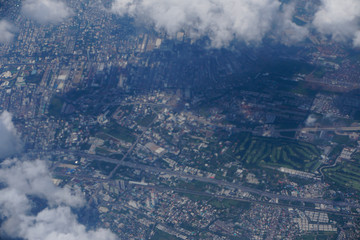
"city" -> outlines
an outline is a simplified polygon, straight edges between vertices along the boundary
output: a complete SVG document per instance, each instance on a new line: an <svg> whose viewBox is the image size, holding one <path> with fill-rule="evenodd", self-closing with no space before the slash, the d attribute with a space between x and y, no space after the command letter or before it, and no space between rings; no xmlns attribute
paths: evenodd
<svg viewBox="0 0 360 240"><path fill-rule="evenodd" d="M15 40L8 44L0 44L0 110L9 112L24 145L23 155L28 159L41 159L47 162L53 183L61 188L80 192L86 201L86 207L78 214L81 221L91 228L109 229L120 239L358 239L360 235L360 96L359 87L360 55L335 41L324 41L315 32L300 47L284 46L272 41L256 48L239 43L233 43L242 50L205 49L206 40L193 41L185 30L174 35L150 30L128 17L116 16L98 2L69 0L67 5L77 11L70 19L58 25L41 25L19 14L21 4L5 4L1 16L12 20L20 28ZM309 13L300 11L307 1L298 1L296 17L299 21L308 21Z"/></svg>

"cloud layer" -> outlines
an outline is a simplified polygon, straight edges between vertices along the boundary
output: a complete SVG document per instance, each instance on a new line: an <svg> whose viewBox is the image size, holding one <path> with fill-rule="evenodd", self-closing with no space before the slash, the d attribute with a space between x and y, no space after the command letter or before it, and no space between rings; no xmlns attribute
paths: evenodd
<svg viewBox="0 0 360 240"><path fill-rule="evenodd" d="M277 24L282 24L285 17L291 17L281 10L281 3L277 0L184 0L180 1L176 0L115 0L112 6L112 11L120 15L128 15L135 18L138 18L145 22L151 22L155 27L155 29L160 31L165 30L168 34L173 35L182 30L189 34L191 38L196 39L205 36L209 37L213 46L217 47L227 45L231 40L236 39L242 40L248 43L259 43L270 30ZM284 30L295 27L286 20Z"/></svg>
<svg viewBox="0 0 360 240"><path fill-rule="evenodd" d="M12 116L9 112L5 111L0 115L0 159L8 157L22 150L22 143L12 122Z"/></svg>
<svg viewBox="0 0 360 240"><path fill-rule="evenodd" d="M314 29L324 36L331 36L333 40L340 41L352 41L354 46L360 46L360 0L322 0L320 5L314 17L314 21L305 26L298 26L292 20L294 13L294 8L293 4L283 4L278 0L184 0L180 1L176 0L114 0L111 10L116 13L122 16L127 15L143 22L153 25L157 31L164 31L171 35L175 36L178 31L185 31L193 39L197 39L201 37L207 36L211 39L211 44L215 47L220 47L225 46L234 39L238 40L242 40L248 43L257 43L261 42L263 38L269 35L275 36L275 39L286 44L290 44L302 40L308 36L310 28Z"/></svg>
<svg viewBox="0 0 360 240"><path fill-rule="evenodd" d="M288 4L290 5L285 5L282 7L282 11L278 17L277 22L274 27L273 33L278 40L279 41L283 43L283 44L290 45L297 42L302 41L307 37L309 33L308 26L299 26L292 21L292 19L295 13L295 5L293 4Z"/></svg>
<svg viewBox="0 0 360 240"><path fill-rule="evenodd" d="M115 235L108 230L103 229L99 229L95 231L87 231L84 225L80 224L77 220L76 216L71 211L71 207L78 207L83 205L84 201L79 192L72 193L68 188L60 188L53 185L45 162L40 160L32 161L21 161L17 159L5 160L1 165L0 174L0 182L7 187L0 190L0 216L5 220L1 226L1 235L9 236L13 238L22 238L28 240L39 240L37 239L49 240L112 240L116 239ZM29 196L35 196L47 200L49 206L35 215L30 214L33 203Z"/></svg>
<svg viewBox="0 0 360 240"><path fill-rule="evenodd" d="M294 6L298 0L290 1L290 4L285 4L278 0L156 0L113 0L111 11L122 16L127 15L136 19L142 23L151 25L158 31L164 31L175 38L177 32L184 31L194 40L204 37L209 37L212 47L221 47L226 46L233 40L239 40L251 44L258 44L267 36L272 36L278 41L289 45L303 40L309 35L309 29L314 29L322 35L337 41L350 42L356 47L360 47L360 0L320 0L320 5L309 3L313 8L317 9L313 21L304 26L298 26L292 21L294 14ZM23 0L22 5L22 14L42 24L57 24L67 19L73 14L73 10L67 6L64 0ZM10 42L14 36L13 25L5 20L0 20L0 43Z"/></svg>
<svg viewBox="0 0 360 240"><path fill-rule="evenodd" d="M6 43L11 42L14 37L14 26L12 24L5 20L0 20L0 43Z"/></svg>
<svg viewBox="0 0 360 240"><path fill-rule="evenodd" d="M49 23L56 24L63 21L72 15L72 11L63 1L59 0L24 0L22 7L22 13L26 16L38 22L39 23L44 24Z"/></svg>
<svg viewBox="0 0 360 240"><path fill-rule="evenodd" d="M0 226L0 240L3 237L20 238L28 240L115 240L116 236L108 230L103 229L99 229L95 231L87 231L85 226L78 222L76 216L71 212L71 208L82 207L85 203L80 191L73 191L68 188L59 188L52 183L52 180L45 161L38 160L34 161L15 159L6 159L0 165L0 218L2 222ZM5 111L0 116L0 158L4 158L21 150L21 142L13 125L11 114ZM37 197L46 201L48 207L33 215L31 211L34 206L33 197Z"/></svg>
<svg viewBox="0 0 360 240"><path fill-rule="evenodd" d="M317 30L321 33L326 35L330 35L334 40L341 41L346 41L351 40L354 46L360 46L360 1L356 0L322 0L322 3L318 11L315 15L314 19L313 24Z"/></svg>

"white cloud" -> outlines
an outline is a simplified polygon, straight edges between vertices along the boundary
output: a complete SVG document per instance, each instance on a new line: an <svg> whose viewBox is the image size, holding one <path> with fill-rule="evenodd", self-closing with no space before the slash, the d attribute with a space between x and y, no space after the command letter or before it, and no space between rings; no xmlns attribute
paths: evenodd
<svg viewBox="0 0 360 240"><path fill-rule="evenodd" d="M35 216L21 216L21 221L17 236L30 240L102 240L114 240L116 239L115 235L108 230L103 229L99 229L96 231L87 231L84 225L79 224L75 215L71 211L70 207L60 207L52 209L47 208L45 209Z"/></svg>
<svg viewBox="0 0 360 240"><path fill-rule="evenodd" d="M291 45L297 42L299 42L303 40L307 37L309 33L308 28L307 26L300 26L296 24L292 21L295 11L295 7L294 3L289 5L285 5L283 6L283 10L281 14L279 14L278 21L274 28L274 31L276 35L276 38L281 42L287 45Z"/></svg>
<svg viewBox="0 0 360 240"><path fill-rule="evenodd" d="M84 225L80 224L77 220L76 215L73 214L70 207L78 207L83 205L84 201L79 192L72 193L68 188L60 188L53 185L45 162L40 160L32 161L21 161L17 159L5 160L1 165L0 174L0 180L6 187L0 190L0 216L5 220L0 228L1 234L15 238L22 238L28 240L39 240L37 239L50 240L115 240L116 236L108 230L103 229L99 229L95 231L87 231ZM30 214L32 203L28 195L36 196L48 201L49 207L44 209L35 215Z"/></svg>
<svg viewBox="0 0 360 240"><path fill-rule="evenodd" d="M360 46L359 41L360 21L360 0L322 0L322 4L316 14L313 23L314 27L321 33L332 37L332 39L339 41L344 41L351 40L355 46Z"/></svg>
<svg viewBox="0 0 360 240"><path fill-rule="evenodd" d="M22 148L22 143L20 139L12 122L12 116L9 112L5 111L0 115L0 159L5 158L9 156L19 152Z"/></svg>
<svg viewBox="0 0 360 240"><path fill-rule="evenodd" d="M0 43L6 43L11 42L14 37L14 26L12 24L5 20L0 20Z"/></svg>
<svg viewBox="0 0 360 240"><path fill-rule="evenodd" d="M321 0L319 5L311 1L306 4L306 8L312 7L315 12L314 20L305 26L298 26L292 20L295 13L294 8L296 1L292 1L293 4L283 4L278 0L163 0L114 0L111 10L122 16L127 15L136 19L145 24L150 24L158 31L164 31L173 36L179 31L185 31L193 40L206 36L210 38L212 46L217 47L227 46L234 39L245 41L247 43L260 43L264 37L270 35L275 36L277 40L288 45L304 40L309 34L309 27L314 27L321 35L330 37L334 40L339 41L351 42L355 46L360 47L360 0Z"/></svg>
<svg viewBox="0 0 360 240"><path fill-rule="evenodd" d="M44 161L37 160L35 161L26 161L22 162L16 159L14 160L5 160L2 164L3 169L0 169L0 181L5 182L10 189L15 189L19 191L24 194L36 195L37 196L48 200L50 205L55 205L64 204L75 207L83 205L84 201L79 194L72 194L69 189L56 187L52 182L48 169Z"/></svg>
<svg viewBox="0 0 360 240"><path fill-rule="evenodd" d="M180 0L115 0L112 6L112 11L120 15L128 15L144 22L153 24L156 30L160 31L165 30L168 34L175 35L176 32L184 30L189 34L191 38L196 39L205 36L209 37L213 46L218 47L225 46L234 39L242 40L248 43L259 43L272 29L274 24L279 24L279 14L283 17L292 17L287 14L283 14L281 10L281 3L277 0ZM295 31L303 30L292 24L287 20L283 29L289 31L287 34L294 34ZM295 40L296 38L290 39Z"/></svg>
<svg viewBox="0 0 360 240"><path fill-rule="evenodd" d="M318 117L317 119L316 115L310 114L312 115L309 115L305 122L305 124L307 127L311 127L315 126L316 121L317 123Z"/></svg>
<svg viewBox="0 0 360 240"><path fill-rule="evenodd" d="M59 0L24 0L22 7L22 11L24 15L42 24L49 23L55 24L63 21L67 18L71 16L73 10L67 6L63 1Z"/></svg>
<svg viewBox="0 0 360 240"><path fill-rule="evenodd" d="M52 183L52 179L45 161L37 160L34 161L14 159L6 159L0 165L0 217L3 221L0 227L0 240L3 237L20 238L28 240L115 240L116 236L111 231L103 229L99 229L95 231L88 231L84 225L80 224L77 220L76 215L71 212L71 208L84 206L85 202L80 191L73 191L68 188L59 188ZM20 150L21 143L13 124L11 114L5 111L0 116L0 151L1 157L7 156ZM44 209L36 214L31 214L31 210L34 204L29 196L34 196L46 200L48 207Z"/></svg>
<svg viewBox="0 0 360 240"><path fill-rule="evenodd" d="M356 47L360 47L360 30L356 32L355 35L353 42L353 45Z"/></svg>

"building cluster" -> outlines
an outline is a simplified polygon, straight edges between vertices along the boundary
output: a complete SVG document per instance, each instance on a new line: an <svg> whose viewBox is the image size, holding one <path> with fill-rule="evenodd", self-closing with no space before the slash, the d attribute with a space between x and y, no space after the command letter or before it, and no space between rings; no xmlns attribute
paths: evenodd
<svg viewBox="0 0 360 240"><path fill-rule="evenodd" d="M358 86L358 63L348 60L345 52L331 44L326 48L318 47L303 56L310 63L315 63L326 70L323 77L318 71L284 76L268 72L260 72L251 66L262 58L248 50L242 52L204 49L202 43L192 43L185 32L178 32L175 36L136 29L128 17L116 17L88 1L68 0L77 14L60 25L39 25L21 16L10 16L21 29L12 43L0 45L0 111L7 110L13 114L14 122L25 145L24 150L31 157L49 159L55 185L81 190L94 211L93 225L109 228L122 239L149 239L162 233L185 239L292 239L305 234L342 231L340 236L346 236L345 231L353 229L351 219L345 228L332 219L332 214L345 213L359 214L357 194L346 194L342 188L333 190L325 179L326 169L345 163L356 163L355 154L359 153L358 131L355 119L360 107L360 98L325 92L313 93L301 84L315 84L340 89ZM314 155L303 142L319 150L321 157L304 161L317 161L312 171L290 168L291 155ZM251 157L259 157L259 162L252 164L243 160L246 150L254 146L259 139L263 141L261 149L255 149ZM291 145L303 141L301 147L294 150L270 145L267 139L278 139ZM306 129L320 127L325 124L333 126L347 124L353 127L351 131ZM332 200L340 196L346 204L337 206ZM307 17L299 14L298 19L306 22ZM312 41L316 44L321 43L313 36Z"/></svg>

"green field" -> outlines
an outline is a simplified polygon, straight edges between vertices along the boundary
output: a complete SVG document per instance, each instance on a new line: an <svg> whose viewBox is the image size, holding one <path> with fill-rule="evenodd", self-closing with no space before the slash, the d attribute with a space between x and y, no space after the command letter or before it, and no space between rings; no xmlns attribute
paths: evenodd
<svg viewBox="0 0 360 240"><path fill-rule="evenodd" d="M107 155L111 153L111 152L106 149L101 147L97 147L95 150L97 154L103 155Z"/></svg>
<svg viewBox="0 0 360 240"><path fill-rule="evenodd" d="M108 127L102 129L102 132L107 134L115 138L122 140L126 142L130 142L131 143L135 142L136 138L134 134L134 131L126 127L124 127L116 123L110 123L112 124ZM102 134L100 133L99 133L100 135Z"/></svg>
<svg viewBox="0 0 360 240"><path fill-rule="evenodd" d="M188 198L193 201L206 201L212 198L209 196L198 195L194 194L186 193L179 192L179 195L184 196Z"/></svg>
<svg viewBox="0 0 360 240"><path fill-rule="evenodd" d="M151 239L152 240L176 240L180 239L176 237L160 230L156 230L156 232L155 233Z"/></svg>
<svg viewBox="0 0 360 240"><path fill-rule="evenodd" d="M324 173L327 179L328 180L332 183L342 187L356 189L354 190L360 191L360 164L357 160L357 162L353 162L347 161L349 162L343 162L332 168L327 168L323 170Z"/></svg>
<svg viewBox="0 0 360 240"><path fill-rule="evenodd" d="M26 83L39 84L41 82L43 74L37 74L35 75L31 75L25 78Z"/></svg>
<svg viewBox="0 0 360 240"><path fill-rule="evenodd" d="M59 117L61 114L62 107L64 103L63 99L62 99L59 97L55 96L51 99L48 111L51 116Z"/></svg>
<svg viewBox="0 0 360 240"><path fill-rule="evenodd" d="M353 117L354 117L354 120L359 121L360 121L360 111L356 111Z"/></svg>
<svg viewBox="0 0 360 240"><path fill-rule="evenodd" d="M276 60L270 62L268 61L261 62L262 66L262 70L263 72L267 72L273 75L278 76L291 77L295 74L299 73L304 74L308 74L312 72L315 68L314 66L304 61L293 60L289 59L274 59Z"/></svg>
<svg viewBox="0 0 360 240"><path fill-rule="evenodd" d="M226 209L235 208L248 209L251 207L251 203L247 202L243 202L235 200L227 199L217 199L215 198L208 202L212 205L212 206L218 209Z"/></svg>
<svg viewBox="0 0 360 240"><path fill-rule="evenodd" d="M333 240L337 239L337 233L329 232L322 232L324 233L319 233L309 234L303 235L295 239L298 240Z"/></svg>
<svg viewBox="0 0 360 240"><path fill-rule="evenodd" d="M313 171L317 166L318 160L320 157L320 152L318 148L311 144L303 142L297 142L292 140L268 138L253 136L250 134L239 134L236 138L236 144L231 147L227 152L228 155L232 155L234 159L240 159L246 166L272 166L279 167L281 166L304 171Z"/></svg>
<svg viewBox="0 0 360 240"><path fill-rule="evenodd" d="M332 141L337 143L339 144L346 145L350 144L351 140L349 137L350 136L344 135L335 135L332 140Z"/></svg>
<svg viewBox="0 0 360 240"><path fill-rule="evenodd" d="M136 122L140 125L144 127L148 127L156 117L156 115L154 114L150 114L143 117L140 117L136 119Z"/></svg>
<svg viewBox="0 0 360 240"><path fill-rule="evenodd" d="M179 182L177 187L188 190L202 192L207 190L209 185L214 187L214 185L213 184L201 182L196 180L191 180L193 181L187 182L181 181Z"/></svg>
<svg viewBox="0 0 360 240"><path fill-rule="evenodd" d="M89 166L89 167L93 167L94 169L99 170L102 174L106 175L110 174L110 173L116 166L116 164L110 163L99 161L92 161Z"/></svg>

